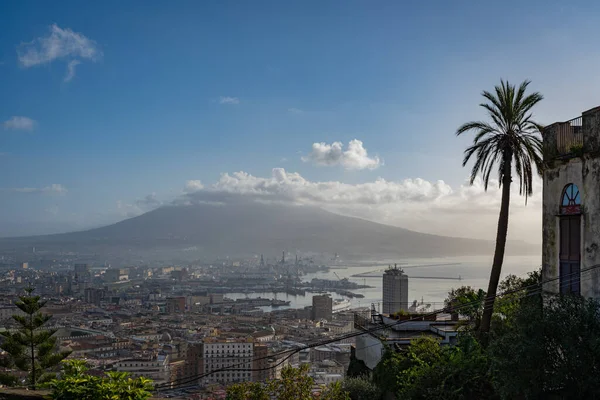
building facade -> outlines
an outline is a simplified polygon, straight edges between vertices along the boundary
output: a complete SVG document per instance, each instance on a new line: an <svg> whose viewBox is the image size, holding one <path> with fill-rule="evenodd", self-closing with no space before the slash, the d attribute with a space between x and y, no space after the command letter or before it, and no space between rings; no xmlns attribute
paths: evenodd
<svg viewBox="0 0 600 400"><path fill-rule="evenodd" d="M168 297L166 300L166 312L170 314L175 313L182 313L186 311L186 297L182 296L177 296L179 297Z"/></svg>
<svg viewBox="0 0 600 400"><path fill-rule="evenodd" d="M226 385L239 382L249 381L253 379L252 371L253 367L254 349L254 342L250 339L233 339L205 338L203 345L203 374L216 371L202 378L202 384L206 385L213 384L221 384Z"/></svg>
<svg viewBox="0 0 600 400"><path fill-rule="evenodd" d="M104 278L106 282L112 282L110 283L118 282L127 281L129 278L127 269L111 268L110 268L106 270L104 274Z"/></svg>
<svg viewBox="0 0 600 400"><path fill-rule="evenodd" d="M582 113L580 117L564 122L557 122L546 127L543 133L544 155L543 191L542 276L544 292L553 293L569 293L580 294L586 297L600 299L600 219L600 106Z"/></svg>
<svg viewBox="0 0 600 400"><path fill-rule="evenodd" d="M313 321L317 321L323 319L330 321L332 320L333 311L332 313L333 303L332 298L328 295L318 295L312 297L312 311L311 318Z"/></svg>
<svg viewBox="0 0 600 400"><path fill-rule="evenodd" d="M382 297L383 305L382 314L392 314L401 310L408 310L409 306L408 297L408 277L402 270L395 266L386 270L383 276Z"/></svg>
<svg viewBox="0 0 600 400"><path fill-rule="evenodd" d="M120 361L116 364L116 370L119 372L128 372L133 377L139 377L141 376L149 378L153 380L155 384L165 383L169 381L170 377L169 362L169 356L160 354L146 357L128 359Z"/></svg>
<svg viewBox="0 0 600 400"><path fill-rule="evenodd" d="M87 303L93 304L99 307L101 302L104 298L104 291L103 289L93 288L89 288L89 287L84 290L84 301Z"/></svg>

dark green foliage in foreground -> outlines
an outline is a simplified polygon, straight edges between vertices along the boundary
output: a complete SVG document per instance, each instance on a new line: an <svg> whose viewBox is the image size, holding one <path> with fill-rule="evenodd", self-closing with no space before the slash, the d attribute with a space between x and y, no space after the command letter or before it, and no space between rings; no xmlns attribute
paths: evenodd
<svg viewBox="0 0 600 400"><path fill-rule="evenodd" d="M317 398L323 400L350 400L348 394L343 388L340 382L334 383L326 386L322 388L321 392L317 394L312 391L315 383L314 379L308 375L309 365L305 364L299 368L294 368L290 366L284 367L281 372L281 378L270 380L264 383L252 382L245 382L232 385L227 388L227 400L269 400L273 399L284 400L308 400Z"/></svg>
<svg viewBox="0 0 600 400"><path fill-rule="evenodd" d="M359 377L350 377L345 379L341 388L349 394L351 400L376 400L381 398L382 394L380 388L367 377L364 376Z"/></svg>
<svg viewBox="0 0 600 400"><path fill-rule="evenodd" d="M15 304L25 315L13 315L13 319L18 323L19 327L15 332L6 331L1 333L4 340L0 348L8 354L1 362L2 367L21 370L28 373L27 384L35 390L37 384L53 377L49 372L71 353L58 351L57 346L57 338L53 336L57 329L44 329L44 325L51 319L51 315L43 314L40 310L46 305L39 296L32 296L33 289L26 289L26 295L20 297ZM2 374L0 381L5 384L17 384L17 379L7 374Z"/></svg>
<svg viewBox="0 0 600 400"><path fill-rule="evenodd" d="M345 376L352 378L369 376L371 372L367 366L365 365L364 361L358 359L352 356Z"/></svg>
<svg viewBox="0 0 600 400"><path fill-rule="evenodd" d="M515 398L521 396L525 398L538 398L587 399L600 398L600 304L594 301L575 296L565 296L546 299L543 305L540 298L529 299L516 315L512 325L492 339L489 348L492 370L498 392L505 398Z"/></svg>
<svg viewBox="0 0 600 400"><path fill-rule="evenodd" d="M441 347L436 339L424 337L413 342L404 353L388 351L380 363L375 369L373 376L374 380L383 391L396 394L398 399L468 399L495 398L489 375L489 361L485 353L475 339L466 333L460 340L457 346Z"/></svg>
<svg viewBox="0 0 600 400"><path fill-rule="evenodd" d="M499 286L507 294L497 300L490 335L486 337L487 346L482 346L478 338L479 332L473 329L482 308L477 290L462 288L451 292L449 298L473 298L475 307L466 309L471 318L460 335L456 346L440 346L435 339L424 337L416 340L407 348L398 352L389 347L373 372L371 380L383 394L369 397L374 400L393 397L404 400L430 399L451 400L503 399L600 399L600 303L575 296L541 296L539 289L541 280L539 272L532 272L526 279L508 276ZM365 398L354 396L351 385L345 385L352 399ZM364 392L365 383L360 383L358 393Z"/></svg>
<svg viewBox="0 0 600 400"><path fill-rule="evenodd" d="M106 377L97 377L86 374L87 368L85 362L81 360L69 360L64 362L62 378L58 379L54 379L47 385L52 391L49 399L58 400L114 400L118 399L135 400L147 400L151 395L152 385L151 380L142 377L135 379L130 378L127 373L113 372L106 373Z"/></svg>

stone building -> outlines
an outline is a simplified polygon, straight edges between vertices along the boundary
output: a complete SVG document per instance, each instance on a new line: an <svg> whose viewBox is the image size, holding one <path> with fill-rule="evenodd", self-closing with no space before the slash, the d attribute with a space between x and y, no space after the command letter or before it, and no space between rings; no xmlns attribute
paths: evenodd
<svg viewBox="0 0 600 400"><path fill-rule="evenodd" d="M543 221L542 278L544 282L544 291L552 293L574 293L589 297L600 299L600 268L596 268L600 261L600 106L584 112L581 116L565 122L558 122L545 127L543 134L545 167L543 177Z"/></svg>

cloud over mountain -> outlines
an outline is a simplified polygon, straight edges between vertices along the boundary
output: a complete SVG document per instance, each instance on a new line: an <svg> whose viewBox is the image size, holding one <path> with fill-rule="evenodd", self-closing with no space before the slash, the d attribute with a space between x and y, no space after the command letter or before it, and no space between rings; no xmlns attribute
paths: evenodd
<svg viewBox="0 0 600 400"><path fill-rule="evenodd" d="M175 202L181 204L206 203L224 203L247 201L302 204L317 206L336 213L358 217L429 233L494 239L502 191L496 181L492 181L486 193L482 182L478 180L471 186L467 182L454 188L441 180L433 182L418 178L391 181L380 178L370 182L351 184L335 181L309 181L298 173L288 172L282 168L274 168L270 177L257 177L245 172L224 173L217 182L186 194ZM539 227L541 223L541 182L535 181L534 197L530 198L526 207L523 197L518 195L518 187L514 187L511 206L510 238L526 240L533 242L539 241Z"/></svg>

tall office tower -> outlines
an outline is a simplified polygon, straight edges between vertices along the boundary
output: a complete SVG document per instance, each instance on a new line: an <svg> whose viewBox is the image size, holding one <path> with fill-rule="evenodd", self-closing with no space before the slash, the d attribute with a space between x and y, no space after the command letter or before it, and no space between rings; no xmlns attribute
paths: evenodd
<svg viewBox="0 0 600 400"><path fill-rule="evenodd" d="M88 282L91 280L91 276L90 265L88 264L75 264L74 266L75 278L78 282Z"/></svg>
<svg viewBox="0 0 600 400"><path fill-rule="evenodd" d="M312 320L317 321L321 319L324 319L328 321L332 321L332 309L333 305L332 298L328 295L317 295L312 297Z"/></svg>
<svg viewBox="0 0 600 400"><path fill-rule="evenodd" d="M403 270L394 266L385 271L383 278L383 307L382 314L391 314L401 310L408 310L409 305L408 300L408 278L406 274L404 274Z"/></svg>

